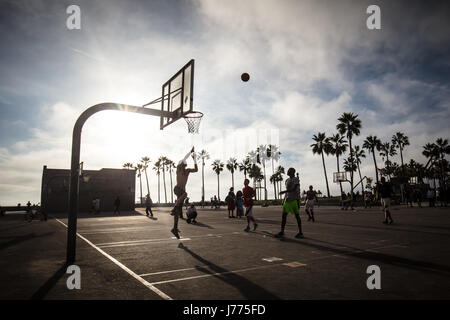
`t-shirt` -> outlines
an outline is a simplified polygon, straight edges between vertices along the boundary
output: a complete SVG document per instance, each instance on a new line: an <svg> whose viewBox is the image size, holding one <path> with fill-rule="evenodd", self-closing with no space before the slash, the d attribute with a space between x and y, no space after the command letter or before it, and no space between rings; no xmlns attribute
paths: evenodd
<svg viewBox="0 0 450 320"><path fill-rule="evenodd" d="M386 182L387 183L381 183L378 188L378 190L380 194L381 198L390 198L392 193L390 184Z"/></svg>
<svg viewBox="0 0 450 320"><path fill-rule="evenodd" d="M253 197L255 196L255 192L253 188L249 186L245 187L244 187L242 191L243 192L244 202L245 207L248 207L253 206Z"/></svg>
<svg viewBox="0 0 450 320"><path fill-rule="evenodd" d="M293 190L291 191L287 191L286 194L286 202L288 202L299 199L299 179L296 177L292 177L294 178L289 178L285 181L286 189L289 190Z"/></svg>

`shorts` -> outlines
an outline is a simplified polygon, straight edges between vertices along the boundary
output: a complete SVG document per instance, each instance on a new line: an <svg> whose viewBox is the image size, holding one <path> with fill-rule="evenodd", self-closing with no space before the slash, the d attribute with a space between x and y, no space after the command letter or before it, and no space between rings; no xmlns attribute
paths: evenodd
<svg viewBox="0 0 450 320"><path fill-rule="evenodd" d="M250 207L246 207L245 216L250 217L254 216L253 215L253 206L248 206Z"/></svg>
<svg viewBox="0 0 450 320"><path fill-rule="evenodd" d="M185 189L180 187L178 185L174 187L174 192L177 197L179 197L183 195L185 193L186 193Z"/></svg>
<svg viewBox="0 0 450 320"><path fill-rule="evenodd" d="M298 201L297 200L293 200L288 202L285 201L283 205L283 212L287 213L291 213L296 214L298 215L299 213Z"/></svg>
<svg viewBox="0 0 450 320"><path fill-rule="evenodd" d="M382 204L384 208L385 209L389 209L390 205L390 198L382 198Z"/></svg>
<svg viewBox="0 0 450 320"><path fill-rule="evenodd" d="M305 208L306 209L311 209L311 211L314 207L314 200L309 199L306 201Z"/></svg>
<svg viewBox="0 0 450 320"><path fill-rule="evenodd" d="M229 203L228 206L228 210L235 210L235 203L233 202L234 203Z"/></svg>

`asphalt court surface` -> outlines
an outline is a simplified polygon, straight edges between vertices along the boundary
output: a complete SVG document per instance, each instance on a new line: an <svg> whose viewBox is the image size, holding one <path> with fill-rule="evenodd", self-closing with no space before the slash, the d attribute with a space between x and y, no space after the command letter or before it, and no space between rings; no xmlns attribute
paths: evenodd
<svg viewBox="0 0 450 320"><path fill-rule="evenodd" d="M305 239L296 239L297 227L294 217L289 215L284 240L273 237L280 229L280 207L256 208L254 213L259 225L256 231L244 232L246 224L244 219L229 219L225 210L199 210L198 225L189 224L180 219L181 240L174 238L170 231L173 221L167 209L156 209L154 219L147 218L140 208L136 216L82 217L78 220L78 233L110 256L117 260L166 296L158 294L158 298L187 299L336 299L440 298L449 297L450 280L450 218L448 209L434 208L405 208L393 211L394 225L386 226L381 223L383 215L379 208L364 209L354 212L325 207L316 208L316 222L307 222L302 213ZM366 281L369 276L365 271L369 265L380 265L382 276L382 290L367 290ZM66 219L58 219L65 224Z"/></svg>
<svg viewBox="0 0 450 320"><path fill-rule="evenodd" d="M229 219L226 210L199 209L198 224L187 224L184 219L179 221L182 239L178 240L170 232L173 222L167 208L154 208L154 219L146 217L143 209L115 216L110 213L98 215L80 214L78 219L77 260L82 272L82 289L70 291L65 288L65 278L61 277L45 294L45 299L173 299L180 300L215 299L449 299L450 292L450 210L446 208L398 208L392 212L395 224L387 226L382 224L383 214L379 208L343 211L335 207L316 207L316 223L306 221L303 206L301 211L304 239L296 239L297 225L294 217L289 214L284 239L278 239L273 236L280 231L281 207L254 208L254 215L259 225L256 231L244 232L246 219ZM67 218L57 217L44 226L52 231L52 245L61 247L56 255L61 259L61 249L65 244ZM381 268L381 290L369 290L365 284L369 275L365 271L372 264ZM31 222L36 226L42 222Z"/></svg>

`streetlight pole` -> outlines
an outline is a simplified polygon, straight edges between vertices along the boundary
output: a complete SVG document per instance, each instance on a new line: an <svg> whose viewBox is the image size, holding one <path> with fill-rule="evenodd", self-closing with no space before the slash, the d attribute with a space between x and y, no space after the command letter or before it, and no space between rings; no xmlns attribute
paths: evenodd
<svg viewBox="0 0 450 320"><path fill-rule="evenodd" d="M128 105L113 103L102 103L93 106L85 110L79 117L74 125L72 141L71 169L70 176L69 203L68 224L67 253L66 260L67 264L73 264L76 257L76 237L77 227L78 201L80 157L81 133L83 125L89 117L98 112L105 110L113 110L137 113L148 115L157 116L173 117L173 113L160 110Z"/></svg>

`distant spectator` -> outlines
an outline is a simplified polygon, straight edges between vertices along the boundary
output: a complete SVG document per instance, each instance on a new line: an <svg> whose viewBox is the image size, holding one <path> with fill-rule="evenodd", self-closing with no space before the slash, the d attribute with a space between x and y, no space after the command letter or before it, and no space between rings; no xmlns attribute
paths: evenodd
<svg viewBox="0 0 450 320"><path fill-rule="evenodd" d="M119 196L117 196L114 202L114 215L117 211L117 214L120 214L120 209L119 211L120 205L120 200Z"/></svg>
<svg viewBox="0 0 450 320"><path fill-rule="evenodd" d="M435 207L435 195L433 189L432 190L430 186L427 192L427 198L429 203L429 207Z"/></svg>
<svg viewBox="0 0 450 320"><path fill-rule="evenodd" d="M227 204L228 210L228 214L229 218L235 218L234 214L236 197L234 193L234 189L235 188L231 187L227 196L225 199L225 201Z"/></svg>
<svg viewBox="0 0 450 320"><path fill-rule="evenodd" d="M187 217L186 221L187 223L191 223L191 222L196 224L197 223L196 219L197 215L197 211L194 205L195 204L191 204L188 208L186 213Z"/></svg>
<svg viewBox="0 0 450 320"><path fill-rule="evenodd" d="M244 205L243 199L243 195L242 191L239 190L236 194L236 215L239 219L240 218L243 216L244 212L244 208L243 203Z"/></svg>
<svg viewBox="0 0 450 320"><path fill-rule="evenodd" d="M145 202L146 208L146 216L149 216L149 212L151 216L152 217L153 217L152 208L151 210L152 204L153 204L152 199L151 200L149 193L148 195L147 193Z"/></svg>
<svg viewBox="0 0 450 320"><path fill-rule="evenodd" d="M97 197L95 200L95 205L94 209L95 207L95 211L98 215L100 212L100 199Z"/></svg>
<svg viewBox="0 0 450 320"><path fill-rule="evenodd" d="M422 203L421 205L422 199L422 193L420 189L418 188L417 187L414 191L414 197L416 201L417 202L419 207L422 207Z"/></svg>

